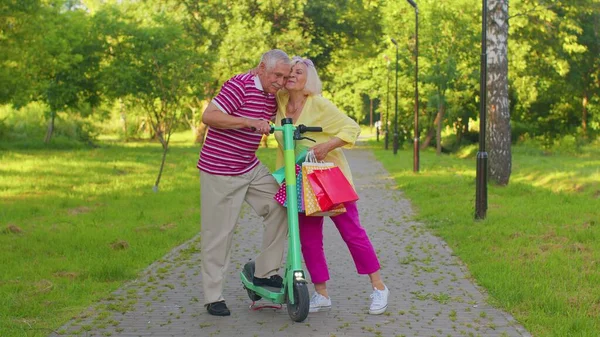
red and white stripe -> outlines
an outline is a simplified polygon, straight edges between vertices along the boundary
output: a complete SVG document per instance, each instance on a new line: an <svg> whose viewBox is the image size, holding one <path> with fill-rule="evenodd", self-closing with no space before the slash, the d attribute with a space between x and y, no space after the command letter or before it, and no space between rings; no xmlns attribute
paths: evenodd
<svg viewBox="0 0 600 337"><path fill-rule="evenodd" d="M196 168L208 173L218 175L240 175L250 171L260 163L255 154L263 135L254 133L249 128L237 129L217 129L210 126ZM272 120L276 113L277 107L275 96L264 92L255 85L255 76L250 74L240 74L225 82L217 96L213 99L213 103L223 112L234 116L262 120Z"/></svg>

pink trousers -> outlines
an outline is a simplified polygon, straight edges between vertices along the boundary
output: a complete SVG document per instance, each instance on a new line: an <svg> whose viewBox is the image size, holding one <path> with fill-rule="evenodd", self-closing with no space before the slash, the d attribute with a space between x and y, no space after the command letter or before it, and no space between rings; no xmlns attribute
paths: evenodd
<svg viewBox="0 0 600 337"><path fill-rule="evenodd" d="M346 212L331 218L349 249L357 270L358 274L370 274L380 270L380 265L371 242L364 228L361 226L356 202L350 202L344 204ZM330 279L328 268L323 246L323 232L324 218L311 216L299 213L299 229L302 253L309 273L313 283L324 283Z"/></svg>

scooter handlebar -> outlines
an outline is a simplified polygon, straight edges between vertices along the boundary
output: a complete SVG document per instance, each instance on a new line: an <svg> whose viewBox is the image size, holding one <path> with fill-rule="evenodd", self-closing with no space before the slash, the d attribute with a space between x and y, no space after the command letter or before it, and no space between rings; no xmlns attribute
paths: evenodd
<svg viewBox="0 0 600 337"><path fill-rule="evenodd" d="M299 133L312 132L323 132L322 127L314 127L306 126L301 124L301 125L298 126L298 129ZM275 129L274 125L271 125L270 132L270 133L274 133ZM253 131L256 131L256 128L253 127L249 128Z"/></svg>
<svg viewBox="0 0 600 337"><path fill-rule="evenodd" d="M298 128L300 133L309 132L323 132L322 127L312 127L303 125L299 125Z"/></svg>
<svg viewBox="0 0 600 337"><path fill-rule="evenodd" d="M269 132L269 133L273 134L271 133L274 133L275 129L273 125L271 125ZM257 130L255 127L250 127L251 131L253 131L253 132Z"/></svg>

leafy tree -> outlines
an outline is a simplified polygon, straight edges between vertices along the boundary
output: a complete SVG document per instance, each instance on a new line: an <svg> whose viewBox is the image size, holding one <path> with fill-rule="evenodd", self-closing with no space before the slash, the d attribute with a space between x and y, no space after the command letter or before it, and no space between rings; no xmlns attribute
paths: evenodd
<svg viewBox="0 0 600 337"><path fill-rule="evenodd" d="M0 44L4 52L0 58L3 65L0 75L3 84L0 90L0 103L14 103L18 108L32 101L43 101L49 106L48 127L44 142L49 142L53 134L56 115L58 111L77 113L81 105L85 103L93 107L99 104L99 94L96 87L96 74L101 55L99 39L85 12L78 7L78 3L74 1L57 1L50 3L31 0L24 1L9 1L0 7L0 15L4 24L0 26L4 35L0 40Z"/></svg>
<svg viewBox="0 0 600 337"><path fill-rule="evenodd" d="M69 10L58 15L53 16L47 20L54 23L45 33L45 59L47 66L42 69L41 76L43 90L40 95L50 108L49 122L45 142L49 142L52 135L57 111L69 110L74 111L86 111L78 109L82 103L86 103L93 107L97 106L101 102L97 86L98 69L102 54L101 45L97 32L83 10Z"/></svg>
<svg viewBox="0 0 600 337"><path fill-rule="evenodd" d="M198 50L181 25L164 15L159 14L143 21L124 14L113 7L104 9L99 15L103 18L110 52L103 74L105 89L112 98L124 98L128 103L140 106L146 113L147 119L163 149L161 164L154 187L157 192L167 154L171 135L182 114L184 107L198 95L202 84L209 78L202 51Z"/></svg>
<svg viewBox="0 0 600 337"><path fill-rule="evenodd" d="M377 23L381 21L381 8L378 3L358 1L342 1L336 9L337 20L339 24L336 29L341 29L344 33L332 34L331 39L339 41L336 49L321 57L315 57L316 60L321 60L322 64L316 64L324 83L324 87L331 99L338 107L359 122L370 112L365 111L363 96L368 97L368 101L379 100L385 91L381 89L381 81L385 79L384 60L380 54L383 44L382 26ZM329 5L319 4L327 9Z"/></svg>
<svg viewBox="0 0 600 337"><path fill-rule="evenodd" d="M39 0L11 0L0 2L0 50L3 50L0 54L0 104L14 103L18 106L24 105L30 100L30 96L34 82L34 75L39 66L33 60L36 54L35 50L41 48L41 36L36 32L43 31L42 22L31 19L36 16L40 16L43 10L42 5Z"/></svg>
<svg viewBox="0 0 600 337"><path fill-rule="evenodd" d="M585 11L597 20L599 12L597 1L579 1L572 5L561 2L542 3L528 0L515 0L515 8L520 9L510 17L510 27L511 43L508 51L512 55L509 70L515 80L512 81L514 106L513 119L518 125L526 128L526 132L534 137L542 137L548 145L552 144L552 139L562 134L577 134L577 126L582 125L581 106L577 101L582 102L584 91L581 82L583 77L582 68L591 65L593 61L583 61L595 57L586 53L587 47L579 41L584 31L581 27L581 19ZM580 70L572 72L573 66Z"/></svg>
<svg viewBox="0 0 600 337"><path fill-rule="evenodd" d="M582 0L571 4L565 14L569 18L567 26L578 35L568 35L564 37L565 41L570 47L563 50L567 53L570 71L564 83L567 91L574 94L561 97L561 103L572 107L576 111L580 109L581 113L580 117L581 123L577 132L585 139L589 139L590 133L589 125L600 112L594 105L593 100L597 104L600 93L600 51L600 4L596 1L586 1Z"/></svg>

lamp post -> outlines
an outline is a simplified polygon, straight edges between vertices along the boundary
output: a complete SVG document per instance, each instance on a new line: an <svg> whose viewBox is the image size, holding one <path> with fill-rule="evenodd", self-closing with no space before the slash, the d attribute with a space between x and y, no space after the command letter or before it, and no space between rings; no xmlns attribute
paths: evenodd
<svg viewBox="0 0 600 337"><path fill-rule="evenodd" d="M410 5L415 9L415 95L414 102L414 128L413 151L413 172L419 172L419 161L420 157L419 150L419 138L418 115L419 110L418 105L418 43L418 7L414 0L407 0Z"/></svg>
<svg viewBox="0 0 600 337"><path fill-rule="evenodd" d="M486 112L487 90L486 86L487 74L487 0L482 0L482 33L481 48L482 52L481 56L480 75L480 119L479 142L479 149L477 155L476 180L476 204L475 219L485 219L488 205L487 198L487 160L488 156L485 150L486 124Z"/></svg>
<svg viewBox="0 0 600 337"><path fill-rule="evenodd" d="M384 58L387 62L387 94L386 105L385 126L385 140L384 149L388 151L389 135L389 89L390 75L389 77L390 71L389 67L390 63L390 60L388 56L384 54Z"/></svg>
<svg viewBox="0 0 600 337"><path fill-rule="evenodd" d="M396 70L395 74L396 78L395 99L395 108L394 125L393 148L393 154L396 155L398 150L398 121L397 117L398 113L398 60L399 62L398 55L398 44L396 40L392 38L391 39L392 43L396 46Z"/></svg>

